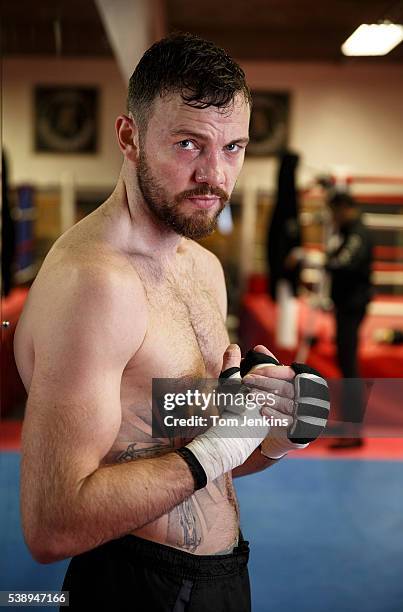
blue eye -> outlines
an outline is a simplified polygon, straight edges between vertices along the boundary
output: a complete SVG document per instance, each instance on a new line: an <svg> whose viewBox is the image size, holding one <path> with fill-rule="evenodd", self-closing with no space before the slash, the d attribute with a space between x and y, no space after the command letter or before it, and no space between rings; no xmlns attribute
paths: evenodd
<svg viewBox="0 0 403 612"><path fill-rule="evenodd" d="M191 140L187 139L185 139L179 142L180 149L181 148L187 150L191 149L190 148L190 145L193 145L194 148L194 144Z"/></svg>
<svg viewBox="0 0 403 612"><path fill-rule="evenodd" d="M239 145L235 143L230 143L232 144L227 145L226 148L229 152L237 152L241 149L240 145Z"/></svg>

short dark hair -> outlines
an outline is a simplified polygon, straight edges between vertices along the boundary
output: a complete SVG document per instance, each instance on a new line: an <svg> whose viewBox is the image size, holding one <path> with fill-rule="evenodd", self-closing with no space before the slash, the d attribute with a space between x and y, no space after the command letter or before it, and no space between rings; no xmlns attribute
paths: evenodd
<svg viewBox="0 0 403 612"><path fill-rule="evenodd" d="M158 95L163 96L169 93L179 93L186 104L196 108L206 108L212 106L223 109L228 108L237 93L242 93L250 108L252 103L250 91L246 83L244 71L224 50L212 43L192 34L177 32L153 44L144 54L132 75L129 82L127 105L128 112L132 113L140 128L145 128L153 102Z"/></svg>
<svg viewBox="0 0 403 612"><path fill-rule="evenodd" d="M336 192L328 198L328 203L331 208L338 208L342 207L353 208L357 208L357 203L353 197L349 193L345 192Z"/></svg>

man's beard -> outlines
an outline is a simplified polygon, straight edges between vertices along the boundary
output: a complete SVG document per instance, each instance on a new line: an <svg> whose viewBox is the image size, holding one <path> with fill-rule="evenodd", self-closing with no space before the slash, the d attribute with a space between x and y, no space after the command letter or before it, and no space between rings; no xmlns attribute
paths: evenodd
<svg viewBox="0 0 403 612"><path fill-rule="evenodd" d="M137 175L139 187L144 200L150 210L165 226L170 228L180 235L189 238L200 238L210 234L216 229L218 217L229 200L228 194L220 188L211 187L207 184L202 184L195 189L184 191L178 194L170 201L165 190L153 176L145 155L144 150L140 149ZM186 198L198 196L207 196L210 195L217 196L221 204L212 216L210 210L196 209L193 213L187 214L181 213L181 205Z"/></svg>

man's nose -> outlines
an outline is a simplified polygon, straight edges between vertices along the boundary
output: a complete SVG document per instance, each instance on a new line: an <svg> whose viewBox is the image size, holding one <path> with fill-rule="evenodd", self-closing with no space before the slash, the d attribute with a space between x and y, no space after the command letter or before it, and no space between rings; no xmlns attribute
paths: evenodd
<svg viewBox="0 0 403 612"><path fill-rule="evenodd" d="M207 157L205 157L195 170L195 181L198 183L207 183L214 187L222 187L225 182L225 174L218 154L211 154Z"/></svg>

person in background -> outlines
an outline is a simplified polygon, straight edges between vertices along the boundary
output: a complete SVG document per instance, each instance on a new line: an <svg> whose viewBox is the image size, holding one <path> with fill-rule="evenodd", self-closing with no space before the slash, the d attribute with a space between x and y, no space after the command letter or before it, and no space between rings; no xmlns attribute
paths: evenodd
<svg viewBox="0 0 403 612"><path fill-rule="evenodd" d="M363 388L359 378L358 358L359 330L365 316L368 304L371 299L373 291L371 279L372 252L373 248L369 231L362 222L360 209L355 200L348 193L340 192L332 195L328 201L332 214L335 230L328 244L326 266L331 278L331 297L335 308L337 360L344 379L357 379L346 382L343 387L341 414L348 437L337 438L332 444L330 448L339 449L363 446L363 440L360 434L360 424L362 420L364 409Z"/></svg>

